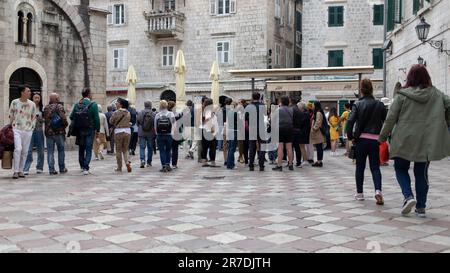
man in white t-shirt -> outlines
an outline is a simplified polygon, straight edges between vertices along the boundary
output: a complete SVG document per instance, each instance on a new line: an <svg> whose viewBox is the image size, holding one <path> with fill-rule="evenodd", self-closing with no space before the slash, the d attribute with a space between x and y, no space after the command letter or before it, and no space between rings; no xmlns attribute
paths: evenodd
<svg viewBox="0 0 450 273"><path fill-rule="evenodd" d="M13 100L11 103L9 111L9 116L10 122L13 127L14 135L14 169L13 179L26 178L23 172L31 140L32 135L36 122L36 104L30 100L31 92L30 88L24 84L23 86L19 86L20 98Z"/></svg>

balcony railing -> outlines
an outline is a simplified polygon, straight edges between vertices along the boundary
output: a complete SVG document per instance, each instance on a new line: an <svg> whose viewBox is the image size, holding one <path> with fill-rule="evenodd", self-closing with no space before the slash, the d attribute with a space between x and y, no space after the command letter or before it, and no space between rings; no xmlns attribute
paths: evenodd
<svg viewBox="0 0 450 273"><path fill-rule="evenodd" d="M172 38L182 40L184 31L184 21L185 17L182 13L174 11L167 12L158 13L152 12L145 12L144 15L148 23L148 29L147 34L153 38L157 39L166 38Z"/></svg>

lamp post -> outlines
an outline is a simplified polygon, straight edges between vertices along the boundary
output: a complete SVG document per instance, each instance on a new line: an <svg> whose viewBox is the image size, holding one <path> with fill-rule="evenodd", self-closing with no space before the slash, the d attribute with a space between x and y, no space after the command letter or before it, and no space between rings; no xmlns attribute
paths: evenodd
<svg viewBox="0 0 450 273"><path fill-rule="evenodd" d="M450 56L450 50L444 49L443 46L443 40L427 40L428 35L431 27L431 25L426 22L424 17L420 18L420 22L416 27L416 33L419 40L424 44L424 43L428 43L434 48L439 50L440 52L445 53Z"/></svg>

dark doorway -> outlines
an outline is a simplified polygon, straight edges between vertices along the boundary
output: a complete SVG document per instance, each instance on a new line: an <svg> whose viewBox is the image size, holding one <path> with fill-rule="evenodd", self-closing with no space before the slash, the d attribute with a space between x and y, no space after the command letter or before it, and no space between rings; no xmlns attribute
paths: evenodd
<svg viewBox="0 0 450 273"><path fill-rule="evenodd" d="M167 90L163 92L162 92L161 96L161 100L172 101L176 102L176 93L171 90Z"/></svg>
<svg viewBox="0 0 450 273"><path fill-rule="evenodd" d="M26 84L31 87L30 88L32 92L36 92L42 95L42 82L40 77L34 70L27 68L20 68L13 73L10 78L9 83L10 87L9 96L9 104L11 104L12 100L16 99L20 97L20 93L18 90L18 86Z"/></svg>

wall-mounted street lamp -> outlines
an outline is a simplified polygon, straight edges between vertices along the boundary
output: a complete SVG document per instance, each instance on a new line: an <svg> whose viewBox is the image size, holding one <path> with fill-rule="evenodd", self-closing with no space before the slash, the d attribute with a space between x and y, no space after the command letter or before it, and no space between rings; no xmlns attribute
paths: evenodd
<svg viewBox="0 0 450 273"><path fill-rule="evenodd" d="M424 60L420 55L417 60L418 62L418 64L426 66L426 61L424 61Z"/></svg>
<svg viewBox="0 0 450 273"><path fill-rule="evenodd" d="M418 39L424 43L428 43L434 48L439 50L440 52L445 53L450 56L450 49L444 49L443 46L443 40L427 40L431 25L426 22L424 17L422 17L419 24L416 27L416 33L418 37Z"/></svg>

